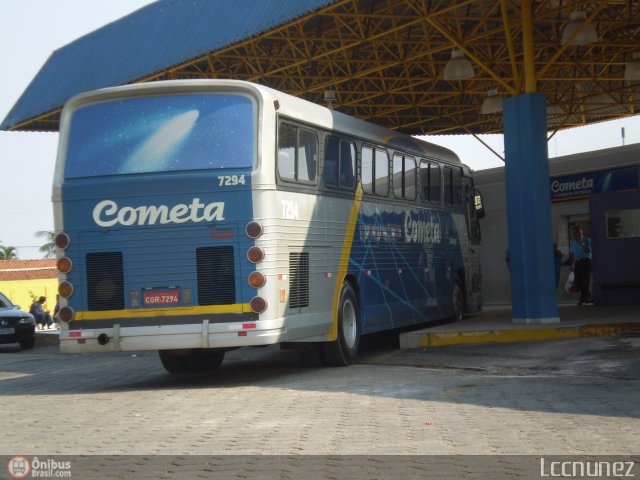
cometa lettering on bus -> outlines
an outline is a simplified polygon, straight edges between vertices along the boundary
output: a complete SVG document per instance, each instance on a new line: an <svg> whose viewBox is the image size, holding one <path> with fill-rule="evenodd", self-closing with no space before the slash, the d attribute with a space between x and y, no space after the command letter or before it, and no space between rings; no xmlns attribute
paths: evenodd
<svg viewBox="0 0 640 480"><path fill-rule="evenodd" d="M440 243L442 239L440 224L431 217L428 221L414 220L410 212L406 212L404 225L405 239L407 243Z"/></svg>
<svg viewBox="0 0 640 480"><path fill-rule="evenodd" d="M120 207L114 200L103 200L96 205L93 211L93 218L96 224L102 227L109 227L118 224L125 226L136 225L153 225L157 223L162 224L209 221L224 221L224 202L214 202L206 204L201 203L200 198L194 198L190 204L177 204L171 207L164 205L154 206L156 205L133 207L128 206Z"/></svg>

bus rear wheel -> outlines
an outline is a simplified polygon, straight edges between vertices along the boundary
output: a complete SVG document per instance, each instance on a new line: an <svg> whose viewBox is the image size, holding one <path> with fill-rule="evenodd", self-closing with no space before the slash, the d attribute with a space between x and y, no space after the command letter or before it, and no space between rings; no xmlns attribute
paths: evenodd
<svg viewBox="0 0 640 480"><path fill-rule="evenodd" d="M338 313L338 328L337 337L335 341L324 343L322 345L325 362L327 366L346 366L352 363L356 360L358 354L360 339L360 315L357 297L353 288L347 281L342 285Z"/></svg>
<svg viewBox="0 0 640 480"><path fill-rule="evenodd" d="M217 349L197 349L190 352L187 356L186 360L191 372L208 372L217 370L223 362L225 350Z"/></svg>
<svg viewBox="0 0 640 480"><path fill-rule="evenodd" d="M216 349L197 349L193 350L159 350L160 361L167 372L176 374L194 372L204 372L217 370L220 366L224 358L225 351Z"/></svg>
<svg viewBox="0 0 640 480"><path fill-rule="evenodd" d="M178 350L159 350L159 355L161 362L163 366L167 372L176 374L181 373L185 373L189 372L189 368L186 362L186 358L187 352L182 351Z"/></svg>

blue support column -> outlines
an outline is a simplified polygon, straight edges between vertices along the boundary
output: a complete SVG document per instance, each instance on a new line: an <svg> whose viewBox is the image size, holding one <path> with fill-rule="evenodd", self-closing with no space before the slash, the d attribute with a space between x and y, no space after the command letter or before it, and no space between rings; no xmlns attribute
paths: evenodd
<svg viewBox="0 0 640 480"><path fill-rule="evenodd" d="M546 105L544 95L539 93L529 93L505 99L503 103L505 154L505 172L512 300L512 317L514 323L547 323L559 321L553 248L547 143Z"/></svg>

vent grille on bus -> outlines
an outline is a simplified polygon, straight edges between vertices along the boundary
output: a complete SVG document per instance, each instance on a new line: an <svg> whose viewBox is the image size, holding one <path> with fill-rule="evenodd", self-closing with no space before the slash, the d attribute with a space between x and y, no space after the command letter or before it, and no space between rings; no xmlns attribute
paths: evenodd
<svg viewBox="0 0 640 480"><path fill-rule="evenodd" d="M222 247L205 247L196 249L197 261L198 299L198 305L211 305L232 304L236 303L234 251L232 246L224 246Z"/></svg>
<svg viewBox="0 0 640 480"><path fill-rule="evenodd" d="M125 303L124 289L123 256L121 252L108 252L104 253L89 253L86 257L88 311L117 310L124 309Z"/></svg>
<svg viewBox="0 0 640 480"><path fill-rule="evenodd" d="M290 291L289 304L289 308L296 308L307 307L309 304L309 252L299 253L291 252L289 255L289 287Z"/></svg>

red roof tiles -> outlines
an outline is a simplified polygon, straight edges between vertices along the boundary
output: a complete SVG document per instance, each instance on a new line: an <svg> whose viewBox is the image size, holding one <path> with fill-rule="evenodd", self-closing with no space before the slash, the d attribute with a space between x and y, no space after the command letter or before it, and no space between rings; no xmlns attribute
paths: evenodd
<svg viewBox="0 0 640 480"><path fill-rule="evenodd" d="M44 259L42 260L0 260L0 281L12 281L27 280L48 279L57 278L56 263L56 259Z"/></svg>

